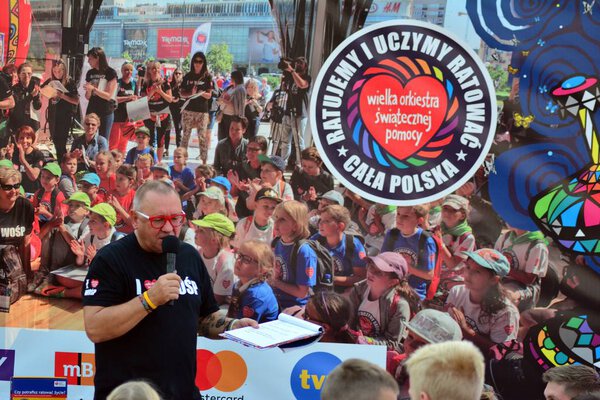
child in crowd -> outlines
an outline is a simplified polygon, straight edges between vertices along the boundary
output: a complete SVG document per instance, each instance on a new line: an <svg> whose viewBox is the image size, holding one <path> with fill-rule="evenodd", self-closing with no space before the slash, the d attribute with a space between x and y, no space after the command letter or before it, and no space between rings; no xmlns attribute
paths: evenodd
<svg viewBox="0 0 600 400"><path fill-rule="evenodd" d="M319 342L330 343L337 343L356 344L355 337L349 332L349 322L352 318L352 306L349 300L344 296L335 292L321 291L311 297L305 307L302 316L303 319L322 326L324 333Z"/></svg>
<svg viewBox="0 0 600 400"><path fill-rule="evenodd" d="M358 212L358 217L361 227L368 233L365 237L365 248L368 255L376 255L382 247L384 242L385 233L395 227L396 223L396 206L392 206L380 204L374 204L367 209L361 207Z"/></svg>
<svg viewBox="0 0 600 400"><path fill-rule="evenodd" d="M150 168L152 175L152 180L169 180L171 179L170 174L170 169L167 163L165 162L161 162L154 165Z"/></svg>
<svg viewBox="0 0 600 400"><path fill-rule="evenodd" d="M261 153L258 157L261 163L260 181L255 180L251 183L246 205L249 210L253 210L255 206L255 194L263 187L269 187L276 191L278 195L284 202L293 199L293 192L291 187L283 178L283 174L285 170L285 162L280 156L267 156Z"/></svg>
<svg viewBox="0 0 600 400"><path fill-rule="evenodd" d="M59 286L52 293L52 297L65 297L81 299L82 293L83 283L87 274L89 264L99 250L112 241L118 238L115 234L114 225L116 221L116 212L108 203L101 203L91 207L87 207L90 212L88 226L90 231L80 240L73 239L70 244L72 252L75 254L76 258L75 264L56 270L52 272Z"/></svg>
<svg viewBox="0 0 600 400"><path fill-rule="evenodd" d="M234 272L238 279L233 288L233 292L227 316L231 318L251 318L261 323L276 320L278 316L278 304L272 289L266 281L273 270L275 263L275 257L269 244L256 240L249 240L242 243L235 256Z"/></svg>
<svg viewBox="0 0 600 400"><path fill-rule="evenodd" d="M384 239L384 243L381 250L383 252L393 251L402 254L407 259L409 276L408 282L415 290L422 300L425 298L430 284L434 276L434 270L437 253L437 246L434 239L420 227L424 222L428 212L427 208L423 206L406 206L402 207L398 207L396 213L396 227L388 232Z"/></svg>
<svg viewBox="0 0 600 400"><path fill-rule="evenodd" d="M403 342L403 353L396 356L391 361L388 356L388 370L393 371L399 385L402 399L408 398L409 378L405 366L405 361L418 349L429 344L451 341L458 341L462 340L462 332L460 327L456 321L450 317L448 313L432 309L423 309L416 314L409 322L405 323L407 335Z"/></svg>
<svg viewBox="0 0 600 400"><path fill-rule="evenodd" d="M253 215L242 219L237 224L235 237L232 243L233 249L238 249L242 244L251 239L265 242L270 244L273 239L274 222L271 217L276 207L281 201L276 192L269 188L262 188L256 195L256 206Z"/></svg>
<svg viewBox="0 0 600 400"><path fill-rule="evenodd" d="M330 190L318 198L318 205L316 209L310 210L309 215L309 227L311 231L311 234L317 233L319 228L318 224L320 217L321 212L326 206L336 204L344 206L344 200L343 195L339 192L335 190Z"/></svg>
<svg viewBox="0 0 600 400"><path fill-rule="evenodd" d="M316 147L310 146L301 151L301 168L296 168L291 176L290 183L296 200L305 202L310 210L318 208L318 197L333 189L334 185L333 177L327 171L323 169L323 162Z"/></svg>
<svg viewBox="0 0 600 400"><path fill-rule="evenodd" d="M113 155L115 171L116 170L120 167L120 166L124 164L125 156L124 158L124 153L116 149L110 150L112 157Z"/></svg>
<svg viewBox="0 0 600 400"><path fill-rule="evenodd" d="M133 187L136 180L136 172L133 166L125 164L117 168L115 189L108 195L107 202L117 211L117 220L115 224L115 229L120 232L127 233L132 233L134 229L132 219L130 214L135 194Z"/></svg>
<svg viewBox="0 0 600 400"><path fill-rule="evenodd" d="M483 351L487 352L494 344L503 343L517 338L519 326L519 312L506 296L500 280L509 273L509 262L502 254L495 250L489 249L482 249L466 253L468 258L463 272L464 284L452 288L447 299L445 308L461 327L465 339L473 342Z"/></svg>
<svg viewBox="0 0 600 400"><path fill-rule="evenodd" d="M85 173L78 183L78 186L80 190L88 195L90 199L92 206L104 202L105 198L103 194L99 193L100 178L97 174L93 173Z"/></svg>
<svg viewBox="0 0 600 400"><path fill-rule="evenodd" d="M185 211L187 216L192 217L195 213L198 207L199 201L197 197L197 193L204 192L207 186L207 180L215 176L215 171L213 167L205 164L201 164L194 169L195 183L194 181L195 187L186 193L182 196L182 200L187 202Z"/></svg>
<svg viewBox="0 0 600 400"><path fill-rule="evenodd" d="M104 198L110 193L114 190L115 186L116 178L115 172L116 170L114 160L110 151L105 150L98 153L95 159L96 165L95 169L97 174L100 178L99 193L101 193Z"/></svg>
<svg viewBox="0 0 600 400"><path fill-rule="evenodd" d="M225 201L222 190L216 187L208 187L205 191L198 194L199 199L198 203L198 207L194 215L194 219L200 219L209 214L215 213L226 214Z"/></svg>
<svg viewBox="0 0 600 400"><path fill-rule="evenodd" d="M213 286L213 292L216 300L219 305L229 303L232 292L234 281L234 256L230 249L229 241L231 237L235 232L235 227L232 221L225 216L219 213L212 213L207 215L202 220L192 220L191 222L197 226L195 240L200 252L201 257L208 272Z"/></svg>
<svg viewBox="0 0 600 400"><path fill-rule="evenodd" d="M67 206L63 204L65 197L58 187L58 183L61 175L61 168L57 163L53 162L47 164L42 168L40 180L41 188L36 191L33 197L33 205L36 210L36 214L40 228L54 217L61 218L66 215L68 210Z"/></svg>
<svg viewBox="0 0 600 400"><path fill-rule="evenodd" d="M274 226L276 237L273 242L274 251L276 258L276 269L269 283L273 289L281 310L296 305L304 306L307 302L310 294L310 290L316 283L317 255L308 243L299 243L309 237L308 220L308 210L305 204L294 200L289 200L278 204L274 213ZM292 255L295 250L296 265L292 265Z"/></svg>
<svg viewBox="0 0 600 400"><path fill-rule="evenodd" d="M225 201L225 208L227 213L226 215L235 223L237 223L238 219L235 209L235 204L230 194L231 184L227 178L223 176L217 176L212 178L211 178L206 181L210 187L218 187L223 193Z"/></svg>
<svg viewBox="0 0 600 400"><path fill-rule="evenodd" d="M41 229L39 235L42 242L42 247L40 268L35 274L34 279L29 288L30 292L35 291L36 294L47 295L47 288L51 281L48 277L51 272L59 268L75 263L75 256L71 250L70 246L71 240L79 240L89 232L87 216L89 212L86 208L90 206L90 199L84 192L76 192L67 199L62 202L67 205L68 209L64 222L61 218L54 218Z"/></svg>
<svg viewBox="0 0 600 400"><path fill-rule="evenodd" d="M319 232L311 237L312 240L317 240L326 248L327 248L333 259L334 265L334 287L336 291L341 293L350 288L357 282L363 280L366 276L366 271L364 259L366 257L365 250L361 241L355 236L349 235L344 232L350 221L350 214L348 210L342 206L338 204L327 206L321 212L319 223Z"/></svg>
<svg viewBox="0 0 600 400"><path fill-rule="evenodd" d="M140 126L135 129L135 134L137 146L133 148L128 151L125 159L125 163L132 165L135 163L139 156L147 154L151 155L152 165L158 162L157 156L153 148L149 146L149 143L151 135L149 130L144 126Z"/></svg>
<svg viewBox="0 0 600 400"><path fill-rule="evenodd" d="M500 252L508 259L510 266L510 272L503 280L503 285L514 304L522 311L535 307L540 295L541 278L545 277L548 269L548 259L549 255L547 243L543 234L539 231L527 231L510 226L510 230L500 236L497 240L494 248Z"/></svg>
<svg viewBox="0 0 600 400"><path fill-rule="evenodd" d="M186 148L182 147L178 147L173 154L173 163L170 167L170 175L179 194L182 196L191 190L195 188L194 174L190 168L186 166L188 158L188 152Z"/></svg>
<svg viewBox="0 0 600 400"><path fill-rule="evenodd" d="M61 161L61 175L58 186L59 188L66 198L71 196L74 192L78 191L76 178L77 168L77 158L70 153L65 153Z"/></svg>
<svg viewBox="0 0 600 400"><path fill-rule="evenodd" d="M350 294L350 300L353 308L353 329L358 330L357 342L361 344L375 344L387 346L389 350L397 351L401 349L400 341L403 337L404 328L402 323L410 320L411 316L417 313L420 307L420 298L409 285L406 279L408 268L405 258L397 252L383 252L374 257L367 258L367 279L356 284Z"/></svg>
<svg viewBox="0 0 600 400"><path fill-rule="evenodd" d="M436 229L436 233L441 236L443 244L440 249L440 253L443 263L442 265L440 287L443 292L447 292L451 287L461 283L463 281L461 268L464 264L466 257L463 252L470 252L475 250L476 244L475 238L469 225L467 220L468 216L469 204L468 200L461 196L450 194L443 201L441 209L441 222L440 229Z"/></svg>
<svg viewBox="0 0 600 400"><path fill-rule="evenodd" d="M152 180L152 173L151 168L154 163L152 156L149 154L139 155L135 162L136 172L136 189L140 187L144 183L148 180Z"/></svg>

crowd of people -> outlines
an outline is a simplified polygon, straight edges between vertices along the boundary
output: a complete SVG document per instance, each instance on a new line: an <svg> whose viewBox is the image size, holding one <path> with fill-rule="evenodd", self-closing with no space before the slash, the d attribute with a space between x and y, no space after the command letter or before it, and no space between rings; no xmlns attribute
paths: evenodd
<svg viewBox="0 0 600 400"><path fill-rule="evenodd" d="M522 344L530 328L549 316L536 306L546 306L558 293L547 294L545 278L554 272L549 265L549 244L543 234L503 225L492 215L484 193L486 179L481 173L455 193L430 204L398 207L371 203L346 188L336 186L315 147L305 146L303 130L306 123L307 94L311 81L302 58L285 63L282 87L263 103L258 82L235 70L228 85L210 74L204 53L193 54L189 73L177 69L168 80L155 60L146 64L144 73L133 79L134 65L123 64L120 77L108 64L102 48L92 48L88 53L90 68L85 77L85 97L90 101L83 121L84 133L67 145L71 122L79 100L75 83L67 76L64 63L55 61L50 78L43 83L33 78L30 64L20 64L12 78L10 68L0 79L0 109L4 109L0 167L0 251L5 261L0 287L5 311L25 293L56 298L84 298L89 335L96 344L129 334L106 326L108 315L137 323L176 298L182 276L171 274L156 280L167 289L146 291L122 300L138 297L125 313L102 313L119 302L113 292L97 297L95 283L124 275L128 264L160 263L154 258L126 261L102 249L116 241L124 249L136 249L136 239L144 251L160 253L160 239L165 231L190 245L206 272L186 272L209 285L215 301L203 299L202 318L211 318L218 309L229 318L215 325L222 330L241 320L272 321L284 312L323 326L323 341L388 347L387 371L395 378L389 389L402 399L413 395L411 391L425 391L429 399L468 398L432 394L427 385L413 383L410 371L442 370L446 367L431 363L419 348L444 342L469 341L480 356L501 366L508 356L522 358ZM49 156L36 148L41 92L50 97L47 119L56 154ZM153 190L179 199L168 214L159 214L142 194ZM151 117L143 121L129 121L125 104L147 96ZM276 128L271 155L267 138L257 133L261 115L268 111ZM192 134L197 134L201 164L192 170L188 165L188 149ZM207 164L214 123L218 123L218 141L212 166ZM176 132L176 144L171 163L166 162L172 125ZM484 372L474 369L479 387L472 392L482 396ZM151 183L160 180L174 189L172 194ZM486 399L501 395L488 387ZM443 393L452 376L438 386ZM527 398L543 398L543 389ZM111 349L115 355L127 340ZM487 374L486 383L499 389ZM543 378L552 382L550 370ZM293 173L287 173L291 159Z"/></svg>

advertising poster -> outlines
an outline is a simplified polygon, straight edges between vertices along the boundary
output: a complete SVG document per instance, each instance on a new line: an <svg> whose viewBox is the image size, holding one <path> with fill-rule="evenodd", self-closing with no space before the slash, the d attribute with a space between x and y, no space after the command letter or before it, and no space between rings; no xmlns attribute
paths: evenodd
<svg viewBox="0 0 600 400"><path fill-rule="evenodd" d="M249 31L248 49L249 53L249 61L251 64L264 63L269 64L278 63L281 56L281 53L279 41L274 30L251 28Z"/></svg>
<svg viewBox="0 0 600 400"><path fill-rule="evenodd" d="M352 35L334 50L321 69L312 93L311 104L311 128L319 151L330 171L351 190L368 199L382 204L415 205L437 200L453 192L474 175L490 149L495 131L496 111L495 90L487 70L476 54L450 33L434 25L417 21L395 20L373 25Z"/></svg>
<svg viewBox="0 0 600 400"><path fill-rule="evenodd" d="M162 59L174 59L185 58L190 53L194 29L157 29L157 58Z"/></svg>
<svg viewBox="0 0 600 400"><path fill-rule="evenodd" d="M128 29L124 31L123 48L123 52L128 52L133 60L137 62L145 60L148 48L147 41L147 30L143 29Z"/></svg>

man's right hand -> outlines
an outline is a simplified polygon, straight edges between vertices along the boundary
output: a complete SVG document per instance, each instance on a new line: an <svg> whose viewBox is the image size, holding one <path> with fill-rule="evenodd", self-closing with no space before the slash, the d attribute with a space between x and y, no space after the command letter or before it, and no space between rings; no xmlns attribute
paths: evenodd
<svg viewBox="0 0 600 400"><path fill-rule="evenodd" d="M148 295L152 303L158 307L172 300L177 300L179 296L180 283L182 281L180 276L175 273L168 273L161 276L157 280L148 291Z"/></svg>

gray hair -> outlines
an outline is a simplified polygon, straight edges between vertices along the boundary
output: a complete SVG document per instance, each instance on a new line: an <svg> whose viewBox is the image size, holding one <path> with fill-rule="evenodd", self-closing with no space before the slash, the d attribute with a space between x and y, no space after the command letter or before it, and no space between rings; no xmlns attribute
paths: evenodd
<svg viewBox="0 0 600 400"><path fill-rule="evenodd" d="M133 210L139 211L142 203L145 198L149 192L152 192L166 195L171 193L179 196L177 192L174 187L161 180L150 180L145 183L136 191L133 202L132 207Z"/></svg>

